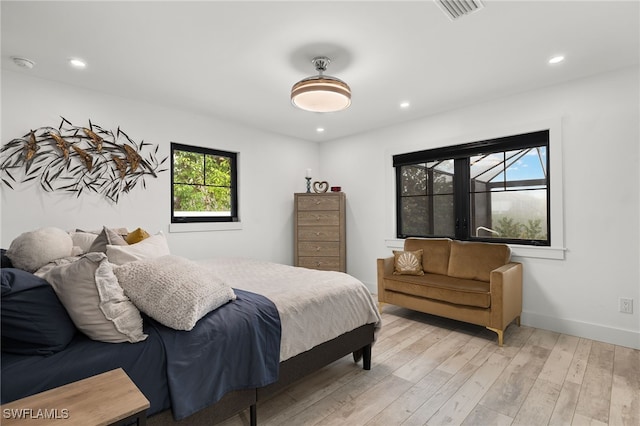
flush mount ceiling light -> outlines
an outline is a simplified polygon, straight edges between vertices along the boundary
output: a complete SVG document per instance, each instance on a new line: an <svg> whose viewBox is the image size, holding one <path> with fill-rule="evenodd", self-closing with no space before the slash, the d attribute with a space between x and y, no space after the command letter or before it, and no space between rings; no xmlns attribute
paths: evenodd
<svg viewBox="0 0 640 426"><path fill-rule="evenodd" d="M323 74L330 62L330 59L326 57L315 57L312 61L319 75L306 78L298 82L292 87L291 94L291 102L297 107L304 110L315 112L333 112L345 109L351 104L351 89L346 83L337 78Z"/></svg>

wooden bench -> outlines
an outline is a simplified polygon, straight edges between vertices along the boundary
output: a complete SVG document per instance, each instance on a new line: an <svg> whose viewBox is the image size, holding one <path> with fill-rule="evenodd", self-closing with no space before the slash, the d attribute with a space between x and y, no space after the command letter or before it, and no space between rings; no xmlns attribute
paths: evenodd
<svg viewBox="0 0 640 426"><path fill-rule="evenodd" d="M121 368L120 368L5 404L1 405L2 413L1 424L5 426L18 425L22 426L33 425L95 426L123 424L128 424L136 419L138 425L146 425L146 411L149 407L150 403Z"/></svg>

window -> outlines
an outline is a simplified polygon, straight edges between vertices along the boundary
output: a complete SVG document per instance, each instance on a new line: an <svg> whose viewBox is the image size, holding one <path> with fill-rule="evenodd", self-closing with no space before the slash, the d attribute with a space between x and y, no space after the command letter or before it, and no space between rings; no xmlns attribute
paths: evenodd
<svg viewBox="0 0 640 426"><path fill-rule="evenodd" d="M392 158L396 173L397 238L416 237L447 237L464 240L472 240L550 246L550 195L548 158L549 144L549 130L541 131L460 145L397 155Z"/></svg>
<svg viewBox="0 0 640 426"><path fill-rule="evenodd" d="M171 148L172 210L171 223L195 222L238 222L237 171L237 153L172 143Z"/></svg>

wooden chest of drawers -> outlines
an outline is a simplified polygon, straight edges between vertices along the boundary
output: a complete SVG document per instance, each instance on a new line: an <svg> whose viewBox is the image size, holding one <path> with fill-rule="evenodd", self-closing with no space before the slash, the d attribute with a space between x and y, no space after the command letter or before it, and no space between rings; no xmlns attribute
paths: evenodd
<svg viewBox="0 0 640 426"><path fill-rule="evenodd" d="M294 204L295 208L294 219L294 265L314 269L339 271L346 272L345 194L341 192L330 193L294 193Z"/></svg>

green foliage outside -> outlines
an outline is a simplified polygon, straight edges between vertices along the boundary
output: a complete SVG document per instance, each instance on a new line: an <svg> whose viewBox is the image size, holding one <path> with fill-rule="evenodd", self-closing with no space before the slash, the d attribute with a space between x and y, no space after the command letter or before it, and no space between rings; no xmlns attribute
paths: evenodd
<svg viewBox="0 0 640 426"><path fill-rule="evenodd" d="M215 156L183 151L176 151L174 155L174 180L173 184L174 194L173 207L175 211L204 212L229 212L231 208L231 161L228 157Z"/></svg>
<svg viewBox="0 0 640 426"><path fill-rule="evenodd" d="M546 238L542 230L541 223L541 219L528 220L526 224L515 222L513 218L506 217L502 217L497 223L494 228L498 233L500 238L528 239L529 240L542 239Z"/></svg>

